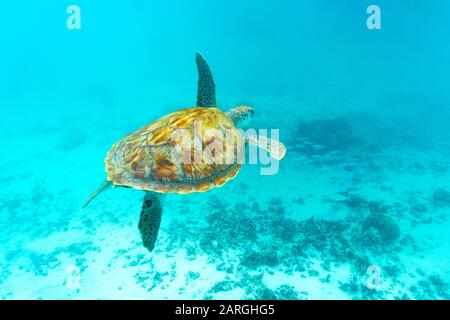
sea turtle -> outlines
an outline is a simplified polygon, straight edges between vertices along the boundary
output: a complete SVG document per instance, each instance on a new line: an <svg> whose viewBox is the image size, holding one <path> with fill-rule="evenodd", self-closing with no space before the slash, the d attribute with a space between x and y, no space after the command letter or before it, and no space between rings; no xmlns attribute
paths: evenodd
<svg viewBox="0 0 450 320"><path fill-rule="evenodd" d="M250 136L245 137L237 128L248 125L254 113L253 108L246 106L239 106L224 113L216 107L215 84L209 66L203 57L197 52L196 59L199 77L198 81L197 106L177 111L157 120L126 136L116 143L108 152L105 160L107 179L86 201L83 208L100 192L111 186L124 186L146 191L138 225L144 246L151 252L154 248L160 224L163 209L162 198L164 193L176 193L183 194L206 191L214 187L219 187L236 176L242 165L237 156L242 154L244 141L266 149L275 159L281 159L285 153L285 147L277 141L262 137ZM207 149L212 145L222 148L210 148L209 152L198 152L198 147ZM222 160L226 159L229 161L217 161L220 156Z"/></svg>

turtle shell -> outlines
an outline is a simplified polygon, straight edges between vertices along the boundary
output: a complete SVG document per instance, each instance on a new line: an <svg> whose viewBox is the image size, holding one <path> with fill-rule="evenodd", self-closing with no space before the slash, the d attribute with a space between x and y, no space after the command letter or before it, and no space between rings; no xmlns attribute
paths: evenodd
<svg viewBox="0 0 450 320"><path fill-rule="evenodd" d="M136 189L156 191L162 193L182 193L203 192L215 187L219 187L236 176L240 169L244 146L242 134L235 126L231 118L217 108L194 107L177 111L151 123L121 139L110 149L105 160L107 179L117 185L132 187Z"/></svg>

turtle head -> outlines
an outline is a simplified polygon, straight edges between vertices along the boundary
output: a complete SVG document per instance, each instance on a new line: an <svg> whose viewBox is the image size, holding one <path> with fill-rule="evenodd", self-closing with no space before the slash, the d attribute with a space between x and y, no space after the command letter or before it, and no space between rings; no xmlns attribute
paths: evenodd
<svg viewBox="0 0 450 320"><path fill-rule="evenodd" d="M234 108L226 112L226 113L233 121L238 128L243 128L248 126L252 120L254 113L254 109L248 106L238 106Z"/></svg>

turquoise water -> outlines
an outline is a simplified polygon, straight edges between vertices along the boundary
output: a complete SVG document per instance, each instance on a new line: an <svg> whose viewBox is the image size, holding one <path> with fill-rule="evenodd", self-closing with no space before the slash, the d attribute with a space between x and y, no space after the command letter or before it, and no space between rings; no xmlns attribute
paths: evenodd
<svg viewBox="0 0 450 320"><path fill-rule="evenodd" d="M0 55L0 142L2 150L0 164L0 298L5 299L325 299L450 299L450 237L450 137L448 129L450 94L448 83L450 47L449 3L445 1L327 1L323 0L293 1L173 1L164 4L154 1L77 1L58 3L45 0L32 3L7 1L1 4L0 32L3 46ZM105 179L104 158L110 146L125 135L170 112L195 105L197 74L193 56L199 50L210 63L216 80L218 106L225 111L241 103L255 107L254 128L277 128L288 150L276 175L262 176L259 165L244 165L235 180L203 194L169 195L165 198L161 229L155 249L151 254L143 247L137 226L144 192L120 187L101 194L87 209L79 210L86 198ZM367 6L376 3L381 9L381 31L366 28ZM68 30L66 9L71 3L81 7L81 30Z"/></svg>

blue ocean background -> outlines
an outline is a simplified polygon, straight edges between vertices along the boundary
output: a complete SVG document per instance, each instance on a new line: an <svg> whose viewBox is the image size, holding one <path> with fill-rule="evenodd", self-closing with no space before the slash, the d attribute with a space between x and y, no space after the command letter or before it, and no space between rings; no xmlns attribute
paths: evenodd
<svg viewBox="0 0 450 320"><path fill-rule="evenodd" d="M0 124L0 299L450 299L450 265L450 91L448 77L450 73L450 2L443 0L368 1L358 0L200 1L93 1L78 0L57 2L45 0L30 3L11 1L1 3L0 100L1 111ZM224 111L242 103L253 106L256 112L252 127L278 129L288 151L276 175L262 176L258 165L245 165L236 178L220 188L201 194L167 196L165 200L160 234L154 253L143 248L137 227L143 192L118 188L101 194L87 209L79 210L85 199L105 179L104 158L110 147L123 136L168 113L195 105L197 76L194 58L197 51L203 54L211 66L216 81L218 104ZM368 30L366 8L373 3L381 7L382 30ZM81 8L81 30L68 30L66 8L74 3Z"/></svg>

